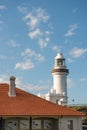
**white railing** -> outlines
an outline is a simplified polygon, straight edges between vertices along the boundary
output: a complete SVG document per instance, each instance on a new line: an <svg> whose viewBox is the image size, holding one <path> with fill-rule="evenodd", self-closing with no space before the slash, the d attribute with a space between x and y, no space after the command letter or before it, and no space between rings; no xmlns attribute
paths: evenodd
<svg viewBox="0 0 87 130"><path fill-rule="evenodd" d="M74 104L69 104L66 106L87 106L87 104L84 103L80 104L76 104L72 103Z"/></svg>

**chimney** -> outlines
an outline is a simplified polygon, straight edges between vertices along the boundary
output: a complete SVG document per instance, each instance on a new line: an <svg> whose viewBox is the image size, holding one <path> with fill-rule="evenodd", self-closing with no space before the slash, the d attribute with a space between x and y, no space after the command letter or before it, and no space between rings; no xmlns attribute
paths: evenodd
<svg viewBox="0 0 87 130"><path fill-rule="evenodd" d="M15 86L15 79L17 79L13 76L10 77L10 82L8 95L12 97L15 97L16 95L15 88L16 84Z"/></svg>

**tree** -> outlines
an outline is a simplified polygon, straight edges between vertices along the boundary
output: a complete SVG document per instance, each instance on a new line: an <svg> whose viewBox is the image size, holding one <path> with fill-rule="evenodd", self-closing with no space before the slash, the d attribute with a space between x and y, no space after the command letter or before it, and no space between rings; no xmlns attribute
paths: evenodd
<svg viewBox="0 0 87 130"><path fill-rule="evenodd" d="M86 125L87 125L87 106L70 106L70 108L71 108L78 111L85 113L86 116L82 118L82 123Z"/></svg>

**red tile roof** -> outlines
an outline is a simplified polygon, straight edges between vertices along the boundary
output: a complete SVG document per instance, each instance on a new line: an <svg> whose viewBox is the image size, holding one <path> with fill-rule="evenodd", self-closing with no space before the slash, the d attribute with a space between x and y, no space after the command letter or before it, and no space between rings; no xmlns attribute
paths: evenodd
<svg viewBox="0 0 87 130"><path fill-rule="evenodd" d="M16 89L16 97L12 97L8 96L8 92L9 86L8 84L0 84L0 116L83 116L84 114L80 112L76 111L66 107L58 105L41 98L29 93L17 88Z"/></svg>

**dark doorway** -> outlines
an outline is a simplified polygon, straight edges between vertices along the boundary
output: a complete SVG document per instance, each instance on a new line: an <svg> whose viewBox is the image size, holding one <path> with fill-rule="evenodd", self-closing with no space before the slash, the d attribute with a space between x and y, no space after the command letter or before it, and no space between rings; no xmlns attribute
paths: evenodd
<svg viewBox="0 0 87 130"><path fill-rule="evenodd" d="M4 130L4 120L1 116L0 121L0 130Z"/></svg>

